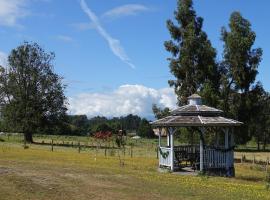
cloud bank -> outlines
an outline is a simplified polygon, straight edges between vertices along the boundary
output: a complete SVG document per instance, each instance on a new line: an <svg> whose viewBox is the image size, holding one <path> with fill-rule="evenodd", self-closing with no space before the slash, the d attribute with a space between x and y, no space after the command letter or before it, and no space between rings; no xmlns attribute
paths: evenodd
<svg viewBox="0 0 270 200"><path fill-rule="evenodd" d="M152 104L154 103L161 107L168 107L172 109L176 107L177 98L174 93L173 89L169 88L158 89L149 88L142 85L123 85L111 92L101 93L83 93L73 97L69 97L69 105L68 107L70 114L85 114L89 117L97 116L114 117L124 116L130 114L134 114L151 119L153 118L152 108Z"/></svg>
<svg viewBox="0 0 270 200"><path fill-rule="evenodd" d="M116 56L122 61L134 69L135 68L134 64L132 64L124 49L121 44L119 40L112 37L101 25L99 19L95 14L95 13L91 11L91 10L87 5L85 1L86 0L81 0L80 3L82 9L89 18L93 24L93 25L97 31L107 42L111 50L115 56Z"/></svg>

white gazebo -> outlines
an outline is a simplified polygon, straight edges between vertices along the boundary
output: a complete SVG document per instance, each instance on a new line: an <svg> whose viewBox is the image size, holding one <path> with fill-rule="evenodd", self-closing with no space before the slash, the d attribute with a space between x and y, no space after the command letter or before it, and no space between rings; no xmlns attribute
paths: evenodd
<svg viewBox="0 0 270 200"><path fill-rule="evenodd" d="M202 104L202 100L200 96L196 94L194 94L188 98L189 104L178 108L172 111L170 116L157 120L151 123L154 129L158 129L159 135L159 168L168 168L172 171L176 171L182 168L184 163L195 170L229 176L234 176L234 135L233 137L234 127L241 126L241 122L223 117L222 116L223 111ZM198 131L200 137L200 141L199 145L186 145L174 146L174 134L179 127L192 127ZM215 145L206 145L205 137L209 129L215 129ZM161 146L161 132L165 129L167 133L167 146ZM224 142L220 140L224 137Z"/></svg>

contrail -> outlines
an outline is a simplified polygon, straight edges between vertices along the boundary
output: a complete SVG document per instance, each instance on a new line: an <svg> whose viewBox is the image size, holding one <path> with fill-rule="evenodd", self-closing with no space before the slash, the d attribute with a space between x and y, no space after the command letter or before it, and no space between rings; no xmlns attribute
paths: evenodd
<svg viewBox="0 0 270 200"><path fill-rule="evenodd" d="M114 54L116 56L125 63L129 65L130 67L134 69L135 67L135 65L131 63L131 62L124 49L121 45L120 41L110 36L110 35L101 25L98 18L95 14L95 13L91 11L91 10L87 5L85 1L86 0L81 0L80 3L82 9L87 15L92 22L95 28L98 32L107 42L111 50Z"/></svg>

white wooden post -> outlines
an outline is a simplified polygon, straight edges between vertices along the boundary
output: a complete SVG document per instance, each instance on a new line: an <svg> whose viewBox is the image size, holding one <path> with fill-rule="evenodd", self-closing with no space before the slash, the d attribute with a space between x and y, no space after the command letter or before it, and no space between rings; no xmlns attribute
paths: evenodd
<svg viewBox="0 0 270 200"><path fill-rule="evenodd" d="M203 166L204 162L203 164L204 159L203 156L204 158L203 153L204 152L203 145L203 139L205 131L205 129L204 128L200 128L201 133L200 140L200 172L203 172L204 168L203 170Z"/></svg>
<svg viewBox="0 0 270 200"><path fill-rule="evenodd" d="M173 137L175 130L174 128L169 128L170 138L170 149L171 155L170 153L171 157L171 170L173 173L174 169L174 142L173 138L174 139Z"/></svg>
<svg viewBox="0 0 270 200"><path fill-rule="evenodd" d="M166 128L167 136L167 147L170 147L170 128Z"/></svg>
<svg viewBox="0 0 270 200"><path fill-rule="evenodd" d="M157 129L159 130L159 147L161 147L161 128Z"/></svg>

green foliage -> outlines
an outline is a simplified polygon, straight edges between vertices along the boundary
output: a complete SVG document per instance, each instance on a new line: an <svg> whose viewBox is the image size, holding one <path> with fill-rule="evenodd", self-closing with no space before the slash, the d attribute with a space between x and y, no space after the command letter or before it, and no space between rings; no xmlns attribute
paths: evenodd
<svg viewBox="0 0 270 200"><path fill-rule="evenodd" d="M28 142L32 142L32 134L41 130L42 129L53 129L62 123L67 109L65 105L66 99L64 92L65 87L62 83L62 78L53 72L53 67L52 62L54 58L54 53L46 53L37 43L25 43L12 50L8 58L8 69L1 68L1 77L0 81L1 85L2 109L4 124L7 130L12 131L21 132L25 134L25 138Z"/></svg>
<svg viewBox="0 0 270 200"><path fill-rule="evenodd" d="M204 98L207 104L215 106L217 103L217 98L219 86L219 74L217 65L215 61L216 52L207 37L206 33L202 30L203 20L201 17L197 17L193 5L192 0L178 0L177 10L175 12L175 18L177 25L174 24L172 20L167 20L167 27L171 35L172 40L166 41L164 45L167 51L171 52L172 57L168 59L170 62L170 67L171 73L175 76L176 80L169 80L169 85L175 89L175 92L178 97L179 104L182 105L187 103L187 97L197 92L201 92L201 94Z"/></svg>
<svg viewBox="0 0 270 200"><path fill-rule="evenodd" d="M111 127L114 131L116 131L115 133L119 130L135 131L138 129L141 119L139 116L130 114L124 117L115 117L111 119L108 119L104 117L94 117L88 120L88 129L90 133L92 133L96 132L96 127L101 124L105 124L104 123Z"/></svg>
<svg viewBox="0 0 270 200"><path fill-rule="evenodd" d="M238 12L232 12L230 19L230 24L229 22L230 31L227 31L223 26L222 31L222 40L224 43L224 58L223 67L225 67L227 73L226 77L232 81L231 86L236 90L241 90L244 92L248 92L250 89L250 87L254 82L258 73L257 69L260 63L262 54L262 49L260 48L252 49L256 38L255 32L251 30L251 26L250 22L246 19Z"/></svg>
<svg viewBox="0 0 270 200"><path fill-rule="evenodd" d="M61 129L62 130L60 134L70 135L86 135L90 134L91 135L99 131L104 130L112 131L115 134L117 134L119 130L124 130L124 132L129 131L129 132L134 131L135 133L139 126L141 119L139 116L131 114L123 117L116 117L109 119L105 117L101 117L99 116L88 119L86 115L68 115L67 118L66 122L66 126Z"/></svg>
<svg viewBox="0 0 270 200"><path fill-rule="evenodd" d="M169 85L174 88L180 105L186 104L188 96L194 93L199 93L203 98L203 104L220 108L225 112L225 116L239 120L245 124L236 130L235 139L238 144L244 144L254 136L259 148L260 142L263 142L264 148L269 139L269 128L270 124L269 109L269 95L264 91L263 86L259 83L255 83L259 65L261 61L262 53L262 48L253 48L257 34L251 28L251 23L238 12L233 12L230 17L229 30L223 27L221 34L221 39L224 44L223 59L218 65L215 60L216 53L202 28L203 24L203 19L197 16L193 6L193 0L178 0L178 4L175 13L175 23L171 20L167 20L167 27L171 35L171 40L165 42L165 49L170 52L172 56L169 60L171 73L175 76L176 80L169 80ZM157 119L167 116L168 113L154 105L153 111ZM190 137L184 139L190 141Z"/></svg>
<svg viewBox="0 0 270 200"><path fill-rule="evenodd" d="M98 132L103 131L101 132L109 131L113 131L113 130L108 124L104 123L97 125L95 131L96 132Z"/></svg>
<svg viewBox="0 0 270 200"><path fill-rule="evenodd" d="M169 115L170 115L170 111L169 108L166 108L162 109L156 106L158 105L154 104L153 103L152 110L154 114L156 119L160 119L165 117Z"/></svg>
<svg viewBox="0 0 270 200"><path fill-rule="evenodd" d="M70 128L66 134L73 135L86 135L88 133L88 129L89 123L88 119L86 115L70 115L68 116L68 120L69 126Z"/></svg>
<svg viewBox="0 0 270 200"><path fill-rule="evenodd" d="M270 111L270 97L269 93L265 92L261 84L257 84L252 90L249 94L249 98L250 102L249 103L251 106L250 113L256 113L256 115L250 115L249 118L250 123L249 124L249 134L255 138L257 145L257 149L260 150L260 144L262 141L264 150L266 145L269 141L270 135L270 119L269 115Z"/></svg>
<svg viewBox="0 0 270 200"><path fill-rule="evenodd" d="M155 137L154 133L150 124L146 119L142 119L139 126L138 131L139 132L137 132L139 136L149 138Z"/></svg>
<svg viewBox="0 0 270 200"><path fill-rule="evenodd" d="M222 28L222 40L224 43L224 51L223 53L224 57L220 67L222 76L221 80L221 102L220 106L225 112L227 115L245 123L236 133L236 143L245 143L250 140L254 132L251 130L256 120L253 116L254 112L256 112L256 118L260 115L260 104L264 102L259 100L263 93L263 88L260 83L254 84L258 71L258 67L261 61L262 51L260 48L252 49L256 36L255 32L251 30L251 25L249 21L241 16L240 12L234 12L231 14L229 26L230 30L228 31L224 28Z"/></svg>

